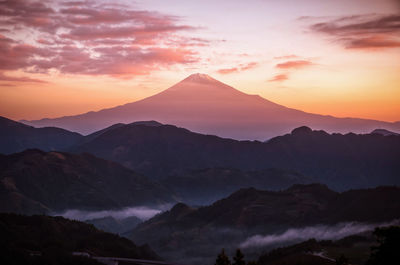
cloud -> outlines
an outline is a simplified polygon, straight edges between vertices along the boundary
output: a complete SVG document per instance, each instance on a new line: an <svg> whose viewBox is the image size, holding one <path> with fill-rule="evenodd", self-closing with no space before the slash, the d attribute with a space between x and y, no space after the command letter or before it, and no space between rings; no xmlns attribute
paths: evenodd
<svg viewBox="0 0 400 265"><path fill-rule="evenodd" d="M310 61L306 60L295 60L291 61L287 61L282 63L276 64L276 68L281 69L298 69L306 67L313 65L314 64Z"/></svg>
<svg viewBox="0 0 400 265"><path fill-rule="evenodd" d="M4 19L0 20L0 31L6 35L0 35L0 71L20 70L31 73L48 73L51 69L66 74L97 75L107 75L120 78L127 78L137 75L142 75L181 64L191 64L200 60L193 47L208 45L208 41L204 39L183 37L181 32L197 30L190 25L180 24L181 18L153 11L133 9L126 5L112 4L98 4L94 1L78 1L64 2L56 6L52 1L7 0L0 2L0 14ZM39 37L28 42L15 36L24 36L28 32ZM10 32L16 33L8 36Z"/></svg>
<svg viewBox="0 0 400 265"><path fill-rule="evenodd" d="M314 32L331 36L332 40L341 44L348 49L377 49L379 50L400 47L400 40L399 36L400 30L400 15L396 14L390 15L360 15L340 17L329 21L316 23L311 25L310 29Z"/></svg>
<svg viewBox="0 0 400 265"><path fill-rule="evenodd" d="M280 82L288 80L289 78L288 74L278 74L276 75L269 80L267 81L272 82Z"/></svg>
<svg viewBox="0 0 400 265"><path fill-rule="evenodd" d="M274 57L274 59L278 60L285 59L294 59L299 58L299 56L292 54L289 55L279 56Z"/></svg>
<svg viewBox="0 0 400 265"><path fill-rule="evenodd" d="M20 77L8 76L1 73L0 74L0 81L4 81L19 82L24 82L41 83L47 83L47 82L42 80L33 78L25 77Z"/></svg>
<svg viewBox="0 0 400 265"><path fill-rule="evenodd" d="M346 49L378 49L393 48L400 47L400 39L386 38L385 36L376 35L363 38L344 38L340 40L344 45Z"/></svg>
<svg viewBox="0 0 400 265"><path fill-rule="evenodd" d="M249 62L251 63L241 64L237 67L229 68L219 69L217 72L220 74L228 74L240 72L252 69L258 66L258 63L256 62Z"/></svg>
<svg viewBox="0 0 400 265"><path fill-rule="evenodd" d="M62 216L69 219L84 221L86 220L102 218L105 217L110 216L116 219L124 219L129 217L134 216L144 221L151 218L157 214L161 212L161 209L152 208L141 206L139 207L130 207L118 210L111 210L93 211L89 211L73 209L67 210L63 212L59 213L53 213L52 216Z"/></svg>
<svg viewBox="0 0 400 265"><path fill-rule="evenodd" d="M275 245L285 243L290 243L299 242L313 238L317 240L335 240L351 235L373 230L375 227L382 226L386 226L400 223L397 219L395 221L386 223L374 224L359 223L357 222L340 223L332 226L324 225L311 226L302 228L292 228L288 230L281 234L260 235L256 235L251 237L247 239L242 243L240 245L241 248L261 247L272 245Z"/></svg>

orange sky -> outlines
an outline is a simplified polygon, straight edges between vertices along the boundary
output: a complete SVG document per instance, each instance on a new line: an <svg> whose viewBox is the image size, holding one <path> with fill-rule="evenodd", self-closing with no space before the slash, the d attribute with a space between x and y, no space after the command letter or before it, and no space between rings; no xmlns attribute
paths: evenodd
<svg viewBox="0 0 400 265"><path fill-rule="evenodd" d="M393 121L400 121L400 7L397 0L374 0L334 1L301 0L267 1L260 0L238 1L190 1L176 0L168 1L154 0L138 1L134 4L130 1L90 1L86 2L13 0L0 2L0 115L15 119L36 119L76 114L131 102L160 92L194 72L203 72L246 93L257 94L277 103L309 112L345 117L357 117Z"/></svg>

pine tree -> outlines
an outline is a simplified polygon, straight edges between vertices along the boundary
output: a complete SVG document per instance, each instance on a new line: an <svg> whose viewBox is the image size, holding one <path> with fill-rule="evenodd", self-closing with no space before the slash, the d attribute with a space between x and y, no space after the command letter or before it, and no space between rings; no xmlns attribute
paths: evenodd
<svg viewBox="0 0 400 265"><path fill-rule="evenodd" d="M223 248L221 252L217 257L215 265L231 265L231 263L228 256L225 254L225 250Z"/></svg>
<svg viewBox="0 0 400 265"><path fill-rule="evenodd" d="M240 249L237 249L236 252L235 256L233 258L234 262L233 265L246 265L245 261L244 260L244 256Z"/></svg>

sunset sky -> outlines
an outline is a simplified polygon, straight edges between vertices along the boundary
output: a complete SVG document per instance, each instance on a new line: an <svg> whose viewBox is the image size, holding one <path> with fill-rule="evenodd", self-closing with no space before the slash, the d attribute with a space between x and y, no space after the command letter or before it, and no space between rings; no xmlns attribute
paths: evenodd
<svg viewBox="0 0 400 265"><path fill-rule="evenodd" d="M400 0L229 0L167 0L107 1L56 1L0 0L0 115L13 119L34 119L72 115L122 104L138 100L162 91L191 74L198 72L205 73L246 93L257 94L279 104L313 113L328 114L340 117L357 117L391 121L400 121Z"/></svg>

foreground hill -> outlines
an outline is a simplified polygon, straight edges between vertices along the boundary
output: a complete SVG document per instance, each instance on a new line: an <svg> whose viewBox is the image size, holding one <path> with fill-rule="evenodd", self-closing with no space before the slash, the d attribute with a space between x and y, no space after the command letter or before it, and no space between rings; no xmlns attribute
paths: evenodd
<svg viewBox="0 0 400 265"><path fill-rule="evenodd" d="M400 131L400 123L393 123L371 120L352 118L340 118L308 113L280 105L256 95L246 94L234 88L216 80L205 74L194 74L162 92L139 101L95 112L90 112L80 115L32 121L25 121L25 123L38 127L49 126L54 126L86 134L91 133L117 123L129 123L144 120L156 120L163 123L173 124L182 127L201 133L210 134L237 139L264 140L283 134L297 127L304 125L330 132L338 132L345 133L349 132L362 133L369 132L376 128L383 128L395 131Z"/></svg>
<svg viewBox="0 0 400 265"><path fill-rule="evenodd" d="M11 214L0 214L0 235L1 239L0 248L0 264L7 264L101 264L93 260L85 259L81 257L72 257L71 252L86 252L93 256L120 257L155 260L161 259L146 245L138 246L131 241L125 238L98 230L92 225L87 224L58 217L40 216L26 216Z"/></svg>
<svg viewBox="0 0 400 265"><path fill-rule="evenodd" d="M10 154L16 152L20 152L26 149L32 148L36 148L47 151L63 149L69 147L78 142L78 140L82 138L82 135L58 128L53 127L39 128L35 128L0 116L0 153L5 154Z"/></svg>
<svg viewBox="0 0 400 265"><path fill-rule="evenodd" d="M113 209L130 206L154 205L174 201L171 192L158 183L153 182L142 176L116 163L97 158L89 154L76 155L67 153L55 152L45 152L35 149L6 156L0 155L0 212L33 213L47 213L51 211L59 211L69 209L77 209L96 210Z"/></svg>
<svg viewBox="0 0 400 265"><path fill-rule="evenodd" d="M90 139L72 149L75 152L88 152L100 157L118 162L147 176L158 178L163 178L173 175L181 176L187 174L188 170L194 170L208 168L234 168L249 171L257 171L273 168L284 169L291 172L297 172L336 189L343 190L351 188L374 187L380 185L387 185L400 184L400 136L384 136L380 134L366 134L362 135L350 134L329 134L323 131L313 131L307 127L301 127L294 130L289 134L271 139L267 142L249 141L240 141L195 133L185 129L169 125L150 126L145 124L128 124L111 128L96 137L86 136Z"/></svg>
<svg viewBox="0 0 400 265"><path fill-rule="evenodd" d="M364 190L352 190L341 193L335 192L320 184L296 185L286 190L277 192L256 190L256 189L243 189L234 193L225 199L220 200L209 206L196 209L183 204L178 204L170 210L138 225L129 235L138 242L148 242L158 253L169 259L175 258L182 262L191 260L198 265L205 259L213 260L211 253L215 255L224 247L231 251L242 245L245 240L255 235L259 235L283 233L290 228L300 228L316 226L310 230L328 230L320 225L335 227L339 223L347 222L376 223L389 221L400 218L400 188L394 187L382 187ZM344 225L347 232L353 229L349 226ZM300 230L300 235L306 232Z"/></svg>

